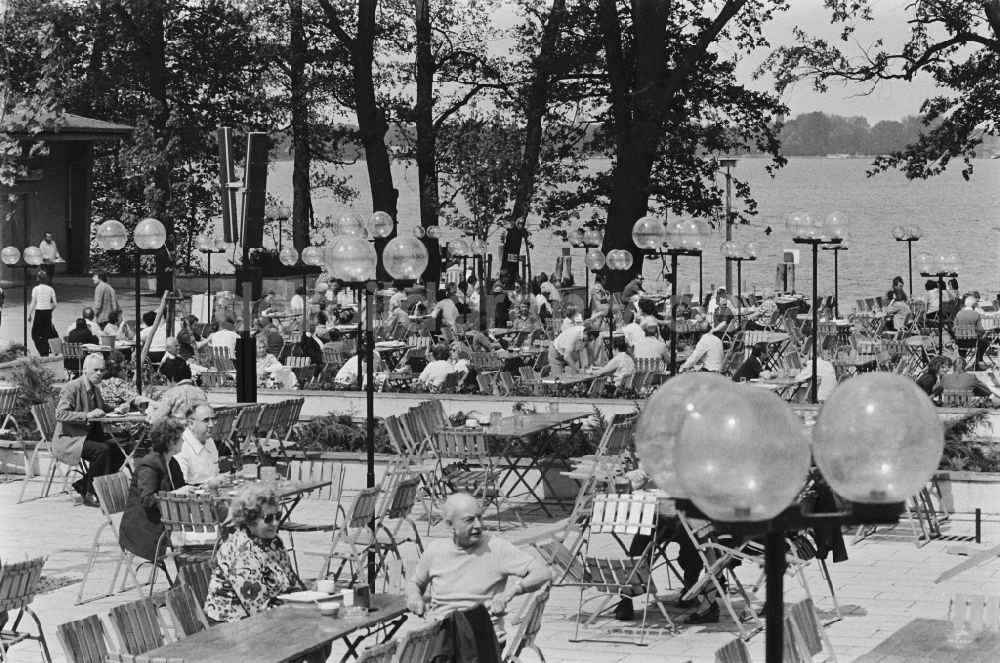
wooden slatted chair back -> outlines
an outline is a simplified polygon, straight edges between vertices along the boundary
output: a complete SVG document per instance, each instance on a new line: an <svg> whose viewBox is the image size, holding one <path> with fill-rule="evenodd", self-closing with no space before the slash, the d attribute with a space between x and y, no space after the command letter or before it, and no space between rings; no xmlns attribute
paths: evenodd
<svg viewBox="0 0 1000 663"><path fill-rule="evenodd" d="M1000 628L1000 596L994 595L969 595L960 593L953 595L949 608L949 620L953 630L965 630L975 633L986 631L997 632Z"/></svg>
<svg viewBox="0 0 1000 663"><path fill-rule="evenodd" d="M283 414L284 419L281 423L290 432L299 421L304 404L305 398L302 397L284 400L287 407Z"/></svg>
<svg viewBox="0 0 1000 663"><path fill-rule="evenodd" d="M407 412L401 415L401 423L407 438L414 445L410 448L412 453L418 453L420 448L424 445L425 440L433 440L435 434L427 428L426 422L419 412L414 409Z"/></svg>
<svg viewBox="0 0 1000 663"><path fill-rule="evenodd" d="M423 402L420 407L424 408L425 415L432 427L442 427L448 425L448 419L441 401L436 399Z"/></svg>
<svg viewBox="0 0 1000 663"><path fill-rule="evenodd" d="M109 618L121 649L126 653L135 656L140 655L165 644L164 627L155 604L149 597L113 607L109 613Z"/></svg>
<svg viewBox="0 0 1000 663"><path fill-rule="evenodd" d="M157 496L161 517L161 521L167 532L218 533L219 521L216 508L217 504L210 495L179 494L171 492L158 492Z"/></svg>
<svg viewBox="0 0 1000 663"><path fill-rule="evenodd" d="M522 607L518 614L510 623L519 625L517 630L507 644L507 649L504 659L505 663L512 663L519 660L520 654L528 647L537 648L536 639L542 625L542 616L550 594L550 583L545 583L542 587L532 594Z"/></svg>
<svg viewBox="0 0 1000 663"><path fill-rule="evenodd" d="M374 518L377 509L379 493L381 492L381 488L376 485L375 487L363 489L357 494L352 504L347 521L347 526L353 529L367 527L370 521Z"/></svg>
<svg viewBox="0 0 1000 663"><path fill-rule="evenodd" d="M592 534L600 534L632 535L639 534L652 535L657 522L657 497L651 494L638 493L634 494L605 494L595 495L589 527Z"/></svg>
<svg viewBox="0 0 1000 663"><path fill-rule="evenodd" d="M215 371L206 371L200 374L199 378L203 387L216 388L225 386L228 378L228 374L223 372Z"/></svg>
<svg viewBox="0 0 1000 663"><path fill-rule="evenodd" d="M836 660L824 628L817 617L812 599L806 598L794 604L787 612L786 617L787 628L786 643L789 639L797 646L799 657L784 659L793 661L800 659L812 663L818 654L825 653L826 657L823 661Z"/></svg>
<svg viewBox="0 0 1000 663"><path fill-rule="evenodd" d="M392 663L398 647L398 641L394 640L365 648L357 659L357 663Z"/></svg>
<svg viewBox="0 0 1000 663"><path fill-rule="evenodd" d="M459 384L460 373L454 372L446 375L437 390L440 392L448 392L457 388Z"/></svg>
<svg viewBox="0 0 1000 663"><path fill-rule="evenodd" d="M490 377L480 372L476 376L477 384L480 394L487 395L494 395L494 384Z"/></svg>
<svg viewBox="0 0 1000 663"><path fill-rule="evenodd" d="M44 403L32 406L31 411L36 424L44 441L51 443L53 438L55 425L55 402L51 401Z"/></svg>
<svg viewBox="0 0 1000 663"><path fill-rule="evenodd" d="M955 324L953 327L953 333L956 340L977 340L979 333L975 325L971 325Z"/></svg>
<svg viewBox="0 0 1000 663"><path fill-rule="evenodd" d="M715 651L715 663L753 663L748 649L744 641L740 638L736 638Z"/></svg>
<svg viewBox="0 0 1000 663"><path fill-rule="evenodd" d="M104 624L97 615L91 615L83 619L60 624L57 628L57 636L70 663L105 663L109 658L109 654L117 654L111 645Z"/></svg>
<svg viewBox="0 0 1000 663"><path fill-rule="evenodd" d="M261 409L254 428L255 434L262 437L269 435L272 431L277 421L283 407L281 403L266 403L261 406Z"/></svg>
<svg viewBox="0 0 1000 663"><path fill-rule="evenodd" d="M185 564L177 569L178 581L190 587L199 606L203 606L207 595L209 582L212 572L212 566L210 561L197 562L199 563Z"/></svg>
<svg viewBox="0 0 1000 663"><path fill-rule="evenodd" d="M173 624L177 638L187 637L207 629L209 625L192 587L186 584L179 584L167 591L165 598L167 610Z"/></svg>
<svg viewBox="0 0 1000 663"><path fill-rule="evenodd" d="M608 378L605 376L600 376L591 381L587 394L587 398L598 398L603 396Z"/></svg>
<svg viewBox="0 0 1000 663"><path fill-rule="evenodd" d="M388 508L386 512L386 517L390 519L396 519L408 517L411 513L416 500L420 479L416 477L399 480L393 488Z"/></svg>
<svg viewBox="0 0 1000 663"><path fill-rule="evenodd" d="M321 500L334 500L339 502L342 494L345 471L344 463L338 462L334 463L318 460L293 460L288 463L289 480L303 482L331 482L331 484L303 495L304 499Z"/></svg>
<svg viewBox="0 0 1000 663"><path fill-rule="evenodd" d="M399 455L406 455L410 453L410 445L400 419L397 415L389 415L383 418L383 422L386 428L390 443L393 447L394 451Z"/></svg>
<svg viewBox="0 0 1000 663"><path fill-rule="evenodd" d="M110 519L111 515L123 512L127 503L130 481L129 475L125 472L117 472L109 475L94 477L93 482L93 489L99 501L101 511Z"/></svg>
<svg viewBox="0 0 1000 663"><path fill-rule="evenodd" d="M213 364L217 371L224 373L235 370L232 355L228 347L221 347L209 346Z"/></svg>
<svg viewBox="0 0 1000 663"><path fill-rule="evenodd" d="M554 584L576 584L588 581L589 577L581 559L576 555L560 541L552 540L536 546L541 556L549 565L554 567L558 570Z"/></svg>
<svg viewBox="0 0 1000 663"><path fill-rule="evenodd" d="M213 431L213 438L221 442L231 438L235 421L239 412L235 409L225 409L216 411L216 419Z"/></svg>
<svg viewBox="0 0 1000 663"><path fill-rule="evenodd" d="M941 398L942 405L948 407L974 407L976 403L979 399L973 394L972 390L943 390Z"/></svg>
<svg viewBox="0 0 1000 663"><path fill-rule="evenodd" d="M310 361L309 357L301 356L290 356L285 359L285 366L290 368L310 366Z"/></svg>
<svg viewBox="0 0 1000 663"><path fill-rule="evenodd" d="M505 395L511 395L515 391L516 387L512 374L507 371L499 371L498 376L499 384L501 389Z"/></svg>
<svg viewBox="0 0 1000 663"><path fill-rule="evenodd" d="M45 560L43 556L21 562L7 563L0 567L0 612L19 610L30 604L33 600L38 582Z"/></svg>
<svg viewBox="0 0 1000 663"><path fill-rule="evenodd" d="M635 359L636 371L646 371L653 372L666 370L666 362L658 358L640 358Z"/></svg>
<svg viewBox="0 0 1000 663"><path fill-rule="evenodd" d="M334 348L328 347L324 347L322 350L323 360L325 364L332 364L339 366L343 364L345 357L342 352Z"/></svg>
<svg viewBox="0 0 1000 663"><path fill-rule="evenodd" d="M522 381L533 381L537 379L535 372L532 367L522 366L519 369L519 376Z"/></svg>
<svg viewBox="0 0 1000 663"><path fill-rule="evenodd" d="M6 428L7 419L13 412L16 407L17 401L17 396L20 389L17 387L0 389L0 423ZM16 421L14 423L16 427Z"/></svg>
<svg viewBox="0 0 1000 663"><path fill-rule="evenodd" d="M242 438L252 434L256 428L263 406L259 405L245 407L240 410L232 429L232 435L237 438Z"/></svg>
<svg viewBox="0 0 1000 663"><path fill-rule="evenodd" d="M425 627L407 633L402 640L395 663L429 663L433 656L442 627L440 622L435 622Z"/></svg>

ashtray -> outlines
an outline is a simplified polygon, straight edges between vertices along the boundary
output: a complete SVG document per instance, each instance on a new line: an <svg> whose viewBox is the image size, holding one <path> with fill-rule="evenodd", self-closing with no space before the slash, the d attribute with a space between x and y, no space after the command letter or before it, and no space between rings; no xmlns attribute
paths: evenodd
<svg viewBox="0 0 1000 663"><path fill-rule="evenodd" d="M325 616L336 617L340 611L341 603L336 601L324 601L317 604L319 608L321 615Z"/></svg>

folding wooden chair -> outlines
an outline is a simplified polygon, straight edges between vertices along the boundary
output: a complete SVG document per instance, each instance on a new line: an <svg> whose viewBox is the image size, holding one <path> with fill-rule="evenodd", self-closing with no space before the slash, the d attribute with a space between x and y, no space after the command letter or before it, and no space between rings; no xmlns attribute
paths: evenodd
<svg viewBox="0 0 1000 663"><path fill-rule="evenodd" d="M587 537L582 550L582 573L578 574L579 580L563 583L578 586L580 591L575 633L570 642L579 642L587 639L579 637L585 590L594 588L598 593L594 598L603 598L600 606L593 611L585 624L590 626L615 597L647 596L638 641L599 638L605 642L619 642L644 646L649 603L655 603L672 631L676 628L657 592L651 572L655 546L652 540L656 530L658 520L657 499L653 494L595 495ZM594 535L609 534L616 537L627 535L646 534L651 540L639 557L612 558L598 558L585 556Z"/></svg>
<svg viewBox="0 0 1000 663"><path fill-rule="evenodd" d="M715 651L714 659L716 663L753 663L748 649L742 638L736 638Z"/></svg>
<svg viewBox="0 0 1000 663"><path fill-rule="evenodd" d="M232 355L228 347L219 347L209 346L213 364L217 372L225 373L235 372L235 368Z"/></svg>
<svg viewBox="0 0 1000 663"><path fill-rule="evenodd" d="M786 612L785 627L786 650L788 646L789 635L797 656L793 658L786 657L785 661L801 661L805 663L836 663L837 659L826 631L818 619L813 602L811 598L805 598L791 606ZM817 659L818 654L823 658Z"/></svg>
<svg viewBox="0 0 1000 663"><path fill-rule="evenodd" d="M238 410L230 408L217 410L215 424L213 430L213 439L219 447L228 449L235 467L240 468L243 464L242 453L238 445L232 443L232 433L234 424L238 414Z"/></svg>
<svg viewBox="0 0 1000 663"><path fill-rule="evenodd" d="M25 462L24 475L25 482L33 470L30 465L31 459L25 446L22 431L14 415L19 387L0 389L0 433L13 435L13 450L19 452ZM2 461L2 468L5 482L11 480L7 461Z"/></svg>
<svg viewBox="0 0 1000 663"><path fill-rule="evenodd" d="M199 607L203 606L208 592L208 587L212 571L212 566L210 561L183 565L178 569L177 576L178 583L184 584L190 587L194 597Z"/></svg>
<svg viewBox="0 0 1000 663"><path fill-rule="evenodd" d="M376 645L367 647L362 651L357 660L357 663L393 663L398 646L398 640L392 640Z"/></svg>
<svg viewBox="0 0 1000 663"><path fill-rule="evenodd" d="M516 390L516 385L512 374L507 371L500 371L497 376L500 390L504 395L509 396L514 394Z"/></svg>
<svg viewBox="0 0 1000 663"><path fill-rule="evenodd" d="M422 555L424 548L416 525L411 517L420 481L418 477L410 477L396 481L388 494L388 499L385 510L377 522L375 546L379 553L379 568L385 568L390 553L398 560L402 559L399 548L402 543L411 542L417 547L418 556ZM401 535L404 524L410 528L413 537ZM388 540L378 538L381 531ZM389 521L393 521L391 528Z"/></svg>
<svg viewBox="0 0 1000 663"><path fill-rule="evenodd" d="M184 554L188 561L197 563L210 560L214 550L214 546L218 544L220 532L220 506L213 497L191 494L182 494L171 492L158 492L157 499L164 531L157 544L153 570L150 578L149 589L151 596L154 587L157 573L161 566L166 574L165 560L176 555L165 550L176 545L171 538L173 533L178 533L183 537L190 535L199 539L214 538L214 545L194 545L192 550L185 550Z"/></svg>
<svg viewBox="0 0 1000 663"><path fill-rule="evenodd" d="M34 599L36 588L45 560L42 556L25 562L7 563L0 567L0 613L10 613L17 611L16 617L0 632L0 660L4 663L10 662L7 649L25 640L36 640L39 644L43 661L51 663L51 658L42 626L38 617L28 606ZM20 628L21 620L27 614L35 622L37 634L32 634Z"/></svg>
<svg viewBox="0 0 1000 663"><path fill-rule="evenodd" d="M541 662L545 663L545 658L536 641L537 635L541 628L542 616L549 597L551 584L546 582L542 587L535 591L522 606L516 617L511 620L510 624L518 627L513 636L508 640L503 656L503 663L523 663L520 656L525 649L530 648L534 650Z"/></svg>
<svg viewBox="0 0 1000 663"><path fill-rule="evenodd" d="M174 628L176 638L180 639L194 634L209 628L209 624L193 589L188 584L179 584L167 591L165 598L167 610Z"/></svg>
<svg viewBox="0 0 1000 663"><path fill-rule="evenodd" d="M590 384L586 394L586 398L602 398L605 394L605 390L608 379L606 376L600 376L593 379Z"/></svg>
<svg viewBox="0 0 1000 663"><path fill-rule="evenodd" d="M297 574L299 569L294 538L294 533L321 532L331 532L335 530L337 521L342 510L341 503L345 470L343 463L331 463L323 461L304 461L294 460L289 463L289 479L293 481L310 482L332 482L327 486L307 493L303 498L314 500L323 500L332 502L333 516L330 520L318 523L283 521L278 529L289 534L289 543L287 550L292 553L292 558Z"/></svg>
<svg viewBox="0 0 1000 663"><path fill-rule="evenodd" d="M967 631L973 634L985 631L996 632L1000 629L1000 596L994 595L971 595L959 593L952 596L950 603L948 620L953 631Z"/></svg>
<svg viewBox="0 0 1000 663"><path fill-rule="evenodd" d="M357 577L366 567L365 555L376 535L371 529L371 524L375 519L376 510L381 489L377 486L359 491L343 518L337 518L329 551L323 557L323 561L317 579L325 579L330 573L330 568L333 560L339 560L339 565L332 575L334 580L338 580L345 566L349 566L350 570L349 586L353 585ZM346 552L338 549L342 546L346 546Z"/></svg>
<svg viewBox="0 0 1000 663"><path fill-rule="evenodd" d="M123 653L137 656L164 645L166 641L165 626L155 603L149 597L113 607L109 613L109 619Z"/></svg>
<svg viewBox="0 0 1000 663"><path fill-rule="evenodd" d="M130 577L140 597L142 593L133 563L135 556L121 547L118 537L118 526L113 517L123 512L127 502L130 483L129 475L123 471L94 478L93 487L99 501L99 508L105 519L96 530L81 583L76 598L75 605L111 596L116 593L114 589L123 566L122 586L118 591L124 591L124 584ZM106 528L119 552L114 574L106 593L94 596L88 599L83 598L88 577L94 566L100 547L101 537Z"/></svg>
<svg viewBox="0 0 1000 663"><path fill-rule="evenodd" d="M72 379L80 376L82 370L83 362L87 354L80 343L72 343L68 342L64 339L62 343L62 349L64 358L63 363L68 377Z"/></svg>
<svg viewBox="0 0 1000 663"><path fill-rule="evenodd" d="M70 663L104 663L115 658L118 654L117 650L106 632L104 624L97 615L91 615L83 619L60 624L57 628L57 636Z"/></svg>
<svg viewBox="0 0 1000 663"><path fill-rule="evenodd" d="M501 502L504 497L501 490L501 482L502 472L493 464L496 456L491 453L486 436L480 432L452 429L445 429L434 436L435 454L441 463L439 470L442 480L452 492L467 492L487 504L492 503L497 511L497 526L501 529ZM448 465L444 465L445 459L456 461Z"/></svg>
<svg viewBox="0 0 1000 663"><path fill-rule="evenodd" d="M231 446L240 450L241 457L245 456L250 450L255 449L258 455L258 461L265 455L254 433L256 429L258 420L263 409L261 404L240 409L232 428L228 442Z"/></svg>
<svg viewBox="0 0 1000 663"><path fill-rule="evenodd" d="M434 622L425 627L406 633L399 646L395 663L428 663L432 659L442 627L441 622Z"/></svg>

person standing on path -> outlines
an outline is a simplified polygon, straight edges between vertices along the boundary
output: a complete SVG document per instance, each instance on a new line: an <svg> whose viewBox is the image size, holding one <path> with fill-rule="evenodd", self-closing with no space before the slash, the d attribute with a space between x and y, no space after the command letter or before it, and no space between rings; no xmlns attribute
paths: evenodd
<svg viewBox="0 0 1000 663"><path fill-rule="evenodd" d="M55 291L49 284L49 279L46 270L39 270L37 274L37 284L32 290L30 306L28 310L27 319L31 326L31 336L39 356L48 356L50 352L49 339L57 336L52 325L52 315L57 303Z"/></svg>
<svg viewBox="0 0 1000 663"><path fill-rule="evenodd" d="M39 248L42 254L43 260L43 268L47 275L49 284L54 283L55 263L62 261L58 248L54 240L51 232L45 231L43 240L39 244Z"/></svg>
<svg viewBox="0 0 1000 663"><path fill-rule="evenodd" d="M102 270L94 273L93 277L93 281L95 285L94 302L93 306L97 323L102 329L108 321L108 317L111 313L119 308L116 293L114 289L107 281L108 277L106 272Z"/></svg>

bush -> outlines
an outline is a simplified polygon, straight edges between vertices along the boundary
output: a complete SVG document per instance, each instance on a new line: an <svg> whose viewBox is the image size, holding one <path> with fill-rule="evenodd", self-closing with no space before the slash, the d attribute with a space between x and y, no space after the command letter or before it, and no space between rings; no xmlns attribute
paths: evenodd
<svg viewBox="0 0 1000 663"><path fill-rule="evenodd" d="M24 435L29 439L38 439L38 430L31 412L31 406L55 400L58 392L54 386L57 377L36 357L22 358L16 363L9 380L19 388L14 412L14 416Z"/></svg>
<svg viewBox="0 0 1000 663"><path fill-rule="evenodd" d="M989 427L988 411L984 410L976 410L945 423L945 445L939 469L954 471L1000 472L1000 452L992 442L976 437L975 432L977 428L984 425Z"/></svg>
<svg viewBox="0 0 1000 663"><path fill-rule="evenodd" d="M331 413L322 417L314 418L297 430L298 448L303 451L340 452L360 452L366 450L366 429L362 423L355 422L350 415ZM376 422L375 437L375 453L392 453L393 450L383 423L380 419Z"/></svg>
<svg viewBox="0 0 1000 663"><path fill-rule="evenodd" d="M27 347L20 343L13 343L4 348L0 353L0 363L4 363L28 356L28 352Z"/></svg>

